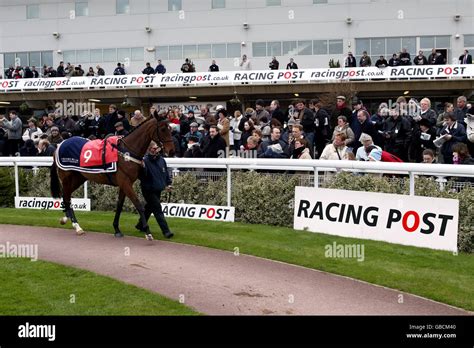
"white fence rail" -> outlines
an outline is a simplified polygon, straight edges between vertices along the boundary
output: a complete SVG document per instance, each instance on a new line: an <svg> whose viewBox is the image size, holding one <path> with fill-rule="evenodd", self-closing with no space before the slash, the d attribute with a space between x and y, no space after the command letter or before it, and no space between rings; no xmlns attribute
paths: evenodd
<svg viewBox="0 0 474 348"><path fill-rule="evenodd" d="M442 190L447 176L458 177L474 177L474 166L464 165L431 164L411 163L394 163L347 161L302 160L282 159L262 159L228 158L213 159L205 158L167 158L166 162L170 168L186 168L225 169L227 173L227 205L231 206L232 179L230 174L232 170L265 170L311 171L314 176L314 186L318 187L318 176L320 172L348 171L362 173L399 174L408 174L410 181L410 195L415 196L415 175L436 176ZM15 167L15 184L16 196L19 197L19 186L18 167L47 167L52 165L53 157L0 157L0 166ZM87 199L87 183L86 181L84 193Z"/></svg>

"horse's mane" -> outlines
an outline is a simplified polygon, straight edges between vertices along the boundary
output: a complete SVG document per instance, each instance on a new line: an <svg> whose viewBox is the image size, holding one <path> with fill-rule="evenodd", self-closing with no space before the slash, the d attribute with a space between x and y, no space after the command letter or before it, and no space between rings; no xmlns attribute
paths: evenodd
<svg viewBox="0 0 474 348"><path fill-rule="evenodd" d="M130 131L128 135L123 138L125 138L127 137L136 131L140 128L144 126L146 124L152 121L152 120L156 118L152 115L143 122L141 123ZM159 122L160 122L167 119L162 117L157 119L155 119Z"/></svg>

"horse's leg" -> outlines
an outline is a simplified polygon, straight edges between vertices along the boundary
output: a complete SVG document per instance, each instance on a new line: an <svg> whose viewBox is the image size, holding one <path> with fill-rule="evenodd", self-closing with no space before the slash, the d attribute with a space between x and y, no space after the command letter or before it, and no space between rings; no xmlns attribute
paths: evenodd
<svg viewBox="0 0 474 348"><path fill-rule="evenodd" d="M142 204L134 191L131 183L127 181L128 182L126 182L120 186L120 188L124 193L132 202L134 205L140 216L140 220L147 240L153 240L153 238L148 225L145 215L145 210Z"/></svg>
<svg viewBox="0 0 474 348"><path fill-rule="evenodd" d="M76 219L74 211L71 207L71 197L73 192L83 184L86 180L80 173L72 172L63 178L63 196L64 210L66 214L66 217L70 219L72 223L72 225L75 230L77 235L82 235L85 233L78 223L77 219Z"/></svg>
<svg viewBox="0 0 474 348"><path fill-rule="evenodd" d="M125 194L123 190L119 188L119 196L118 198L116 211L114 220L113 225L115 232L115 237L123 237L123 235L119 228L119 224L120 216L122 211L125 198Z"/></svg>

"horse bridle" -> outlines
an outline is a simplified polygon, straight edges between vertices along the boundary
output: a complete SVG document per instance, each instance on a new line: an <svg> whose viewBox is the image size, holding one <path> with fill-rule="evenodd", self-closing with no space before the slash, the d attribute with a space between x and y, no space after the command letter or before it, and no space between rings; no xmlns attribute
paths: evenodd
<svg viewBox="0 0 474 348"><path fill-rule="evenodd" d="M126 150L130 150L126 152L120 151L117 146L117 150L119 154L119 155L123 157L126 161L130 161L136 163L140 165L142 164L142 159L133 152L129 145L128 146L125 140L125 137L119 139L119 141L124 145ZM163 149L165 144L169 143L173 143L173 140L168 140L164 141L160 140L156 140L158 141L155 141L159 147ZM158 123L157 126L156 133L158 133L159 126L161 122L168 122L168 120L164 120L158 121L157 119Z"/></svg>

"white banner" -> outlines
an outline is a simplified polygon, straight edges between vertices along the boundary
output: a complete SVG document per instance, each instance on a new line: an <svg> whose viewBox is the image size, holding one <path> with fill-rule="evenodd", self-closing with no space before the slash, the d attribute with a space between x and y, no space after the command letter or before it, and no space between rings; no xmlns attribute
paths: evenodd
<svg viewBox="0 0 474 348"><path fill-rule="evenodd" d="M200 116L200 109L203 107L208 107L209 111L213 114L216 110L216 106L221 105L226 106L226 101L222 101L218 102L214 101L207 102L203 101L204 102L192 102L170 103L155 103L154 105L157 109L162 110L167 110L176 108L181 110L182 113L187 114L191 110L194 112L195 116Z"/></svg>
<svg viewBox="0 0 474 348"><path fill-rule="evenodd" d="M167 217L173 217L193 219L198 219L212 221L217 221L234 222L235 208L233 207L214 206L206 205L183 204L167 203L162 203L163 214Z"/></svg>
<svg viewBox="0 0 474 348"><path fill-rule="evenodd" d="M365 79L427 78L442 77L446 78L453 77L457 78L466 77L474 77L474 65L432 65L377 68L377 67L321 69L279 70L237 71L182 73L169 73L162 75L132 75L85 77L46 78L28 79L0 80L0 90L8 91L15 90L41 90L101 87L133 87L152 86L157 88L163 85L181 85L185 84L200 85L208 85L212 84L227 85L246 83L265 83L287 81L314 82L322 81L326 82L345 81Z"/></svg>
<svg viewBox="0 0 474 348"><path fill-rule="evenodd" d="M452 251L457 251L459 200L378 193L296 187L295 194L294 228L298 230L305 230L346 237L375 240L427 248Z"/></svg>
<svg viewBox="0 0 474 348"><path fill-rule="evenodd" d="M53 210L64 210L62 199L49 198L41 197L15 197L15 208L20 209L30 209ZM81 199L71 198L71 206L74 210L81 211L91 211L91 206L90 199Z"/></svg>

